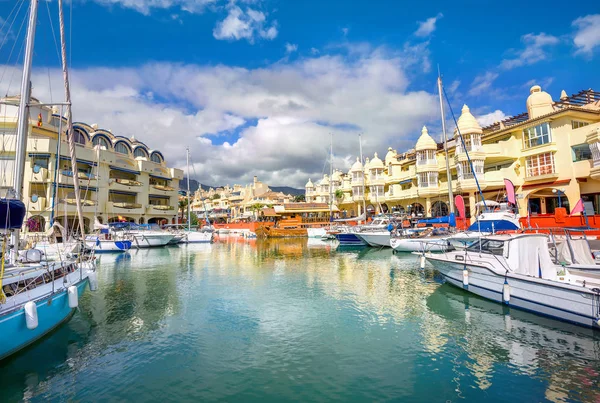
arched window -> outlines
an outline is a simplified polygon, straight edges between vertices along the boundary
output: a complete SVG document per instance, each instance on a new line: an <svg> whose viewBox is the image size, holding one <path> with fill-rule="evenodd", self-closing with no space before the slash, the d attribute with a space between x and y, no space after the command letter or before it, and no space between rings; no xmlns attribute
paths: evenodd
<svg viewBox="0 0 600 403"><path fill-rule="evenodd" d="M139 157L148 158L148 155L145 149L141 147L139 147L134 150L134 157Z"/></svg>
<svg viewBox="0 0 600 403"><path fill-rule="evenodd" d="M129 149L125 143L121 142L120 142L115 145L115 152L122 154L128 155L130 150Z"/></svg>
<svg viewBox="0 0 600 403"><path fill-rule="evenodd" d="M162 163L162 159L160 155L161 154L156 153L152 153L151 158L152 161L156 163Z"/></svg>
<svg viewBox="0 0 600 403"><path fill-rule="evenodd" d="M96 135L93 139L92 142L94 146L99 145L102 147L105 147L106 149L110 149L110 145L107 139L104 137Z"/></svg>
<svg viewBox="0 0 600 403"><path fill-rule="evenodd" d="M86 143L86 138L84 134L79 130L76 129L73 131L74 135L74 142L77 144L81 145L85 145Z"/></svg>

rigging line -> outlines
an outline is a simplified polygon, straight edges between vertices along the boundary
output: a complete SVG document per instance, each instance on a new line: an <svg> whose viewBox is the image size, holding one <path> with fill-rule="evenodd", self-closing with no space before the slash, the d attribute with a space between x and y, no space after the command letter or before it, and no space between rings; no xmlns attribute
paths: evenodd
<svg viewBox="0 0 600 403"><path fill-rule="evenodd" d="M50 2L46 1L46 6L51 29L52 35L54 41L58 59L60 64L60 52L59 47L56 36L51 15L51 12L49 8L49 3Z"/></svg>
<svg viewBox="0 0 600 403"><path fill-rule="evenodd" d="M10 61L12 58L13 53L16 46L19 41L18 39L21 33L27 19L28 18L24 18L22 22L10 52L9 57L6 64L5 65L1 76L0 77L0 83L2 82L5 74L10 64ZM23 47L25 42L26 41L23 41ZM17 62L20 57L20 55L17 59ZM8 91L7 89L7 93L8 95ZM16 20L16 15L15 18Z"/></svg>
<svg viewBox="0 0 600 403"><path fill-rule="evenodd" d="M462 145L464 149L474 178L478 189L479 194L483 203L484 210L487 210L487 207L484 196L479 183L472 161L470 157L463 137L461 133L454 113L447 94L444 87L441 87L449 107L454 123L455 123L457 132L461 140Z"/></svg>
<svg viewBox="0 0 600 403"><path fill-rule="evenodd" d="M12 21L5 34L1 44L0 45L0 50L1 50L3 46L4 46L10 35L9 35L12 30L12 27L17 18L18 15L25 1L26 0L21 0L20 2L21 4L18 9L13 18L12 17L13 12L19 4L19 2L15 3L11 12L4 22L2 26L1 28L0 26L0 34L2 34L6 25L11 19L12 18Z"/></svg>
<svg viewBox="0 0 600 403"><path fill-rule="evenodd" d="M17 72L17 66L26 47L26 42L24 39L23 44L23 45L18 55L13 68L12 71L8 85L6 96L8 96L12 83L14 76L16 70Z"/></svg>

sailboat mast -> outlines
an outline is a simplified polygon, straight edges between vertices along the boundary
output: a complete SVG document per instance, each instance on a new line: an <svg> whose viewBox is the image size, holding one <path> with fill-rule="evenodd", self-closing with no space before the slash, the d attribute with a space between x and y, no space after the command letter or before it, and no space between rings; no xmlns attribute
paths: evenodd
<svg viewBox="0 0 600 403"><path fill-rule="evenodd" d="M189 147L187 147L186 150L187 172L187 211L188 231L192 230L191 229L191 220L190 199L190 179L189 158Z"/></svg>
<svg viewBox="0 0 600 403"><path fill-rule="evenodd" d="M455 209L453 193L452 184L452 179L449 161L448 146L448 142L445 123L445 113L443 104L442 93L442 80L440 75L438 72L438 81L437 79L439 98L440 102L441 116L442 128L443 132L445 157L448 188L449 205L450 209L450 213L455 213Z"/></svg>
<svg viewBox="0 0 600 403"><path fill-rule="evenodd" d="M79 187L78 171L77 164L74 137L72 120L71 101L67 61L66 44L63 9L63 0L58 0L60 30L61 48L61 54L63 73L65 91L65 95L67 122L67 137L69 144L69 148L73 177L73 181L76 203L77 214L79 223L80 236L85 237L85 232Z"/></svg>
<svg viewBox="0 0 600 403"><path fill-rule="evenodd" d="M364 164L362 148L362 140L361 133L359 133L359 143L360 157L361 165L363 166L362 177L362 192L363 210L363 214L365 214L365 222L367 221L366 202L365 185Z"/></svg>
<svg viewBox="0 0 600 403"><path fill-rule="evenodd" d="M332 214L333 192L333 183L332 179L333 173L333 134L331 134L330 145L330 168L329 189L329 204L330 224L331 226Z"/></svg>
<svg viewBox="0 0 600 403"><path fill-rule="evenodd" d="M15 168L13 180L14 196L17 199L22 200L24 174L27 142L29 126L29 104L31 88L30 83L34 43L36 27L38 4L38 0L31 0L24 58L23 74L22 78L18 113L16 151L15 160ZM10 259L12 263L16 263L18 258L19 230L15 230L11 235L11 242L13 246L11 250Z"/></svg>

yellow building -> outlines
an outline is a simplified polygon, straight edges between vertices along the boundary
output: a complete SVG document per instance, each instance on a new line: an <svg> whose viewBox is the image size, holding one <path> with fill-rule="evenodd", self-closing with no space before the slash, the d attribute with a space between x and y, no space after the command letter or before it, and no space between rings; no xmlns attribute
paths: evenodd
<svg viewBox="0 0 600 403"><path fill-rule="evenodd" d="M174 223L177 215L179 181L183 178L183 171L168 167L161 152L151 149L139 140L116 135L109 130L79 122L72 124L77 158L77 172L73 173L65 134L66 120L49 107L40 105L34 98L30 110L29 130L23 194L27 210L28 227L30 231L42 231L49 228L52 217L72 229L77 216L73 181L78 180L86 229L90 229L96 215L102 223L124 220L139 223ZM0 193L4 196L12 188L16 139L16 120L19 96L1 99L0 104L0 129L3 138L0 156L2 173L0 184ZM63 131L60 141L60 158L56 158L59 126Z"/></svg>
<svg viewBox="0 0 600 403"><path fill-rule="evenodd" d="M425 216L446 215L449 209L448 186L449 181L455 195L460 194L465 198L468 217L480 199L477 181L487 201L505 199L504 179L510 179L515 186L520 216L552 214L559 205L570 208L582 197L588 211L600 215L600 93L587 89L569 97L563 90L557 102L538 86L533 86L526 101L526 112L482 128L468 106L463 107L457 124L463 140L455 129L454 137L448 141L449 161L452 179L447 178L444 145L436 142L424 126L414 148L401 154L389 148L384 161L375 156L363 166L358 160L341 180L345 198L333 201L349 215L360 215L364 198L368 210L373 212L404 211ZM306 184L306 197L313 197L324 191L310 181Z"/></svg>

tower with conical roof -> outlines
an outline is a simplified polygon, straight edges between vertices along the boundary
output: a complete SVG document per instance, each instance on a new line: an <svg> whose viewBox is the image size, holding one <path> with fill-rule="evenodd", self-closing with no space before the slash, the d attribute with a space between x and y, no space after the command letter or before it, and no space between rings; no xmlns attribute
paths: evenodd
<svg viewBox="0 0 600 403"><path fill-rule="evenodd" d="M484 183L484 165L486 157L482 145L482 135L483 131L480 125L476 119L472 114L468 106L464 105L457 123L459 128L455 131L456 149L455 160L459 190L468 192L477 190L477 185L475 179L476 174L481 187ZM469 164L469 157L471 161Z"/></svg>
<svg viewBox="0 0 600 403"><path fill-rule="evenodd" d="M436 155L437 148L437 144L433 138L429 135L427 128L423 126L421 134L415 146L416 156L416 162L417 182L419 195L427 197L438 193L438 163ZM429 204L429 199L427 199L427 204Z"/></svg>
<svg viewBox="0 0 600 403"><path fill-rule="evenodd" d="M305 186L305 201L308 202L312 202L313 200L315 187L312 181L309 179Z"/></svg>

